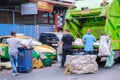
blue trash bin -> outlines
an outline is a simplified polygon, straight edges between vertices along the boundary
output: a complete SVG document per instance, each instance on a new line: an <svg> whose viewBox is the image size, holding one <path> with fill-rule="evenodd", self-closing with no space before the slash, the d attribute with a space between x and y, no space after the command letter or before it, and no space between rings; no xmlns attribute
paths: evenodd
<svg viewBox="0 0 120 80"><path fill-rule="evenodd" d="M32 70L32 54L33 48L28 48L30 49L24 48L18 48L19 51L18 56L18 67L17 68L18 72L31 72Z"/></svg>

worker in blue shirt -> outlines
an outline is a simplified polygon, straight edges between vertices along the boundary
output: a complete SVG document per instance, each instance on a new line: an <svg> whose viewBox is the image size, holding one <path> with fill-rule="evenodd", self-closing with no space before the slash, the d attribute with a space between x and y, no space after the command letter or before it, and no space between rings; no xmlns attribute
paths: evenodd
<svg viewBox="0 0 120 80"><path fill-rule="evenodd" d="M82 41L83 39L84 47L85 54L94 54L93 51L94 51L93 46L93 42L96 42L96 38L91 34L91 30L89 29L87 29L87 34L84 35Z"/></svg>

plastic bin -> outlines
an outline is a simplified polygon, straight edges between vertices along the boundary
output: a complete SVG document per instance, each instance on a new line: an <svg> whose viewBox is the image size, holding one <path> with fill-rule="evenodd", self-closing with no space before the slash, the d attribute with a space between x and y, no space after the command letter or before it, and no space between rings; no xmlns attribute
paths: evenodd
<svg viewBox="0 0 120 80"><path fill-rule="evenodd" d="M28 49L26 48L18 48L19 51L18 56L18 69L17 67L18 71L19 72L31 72L32 70L32 54L33 48Z"/></svg>

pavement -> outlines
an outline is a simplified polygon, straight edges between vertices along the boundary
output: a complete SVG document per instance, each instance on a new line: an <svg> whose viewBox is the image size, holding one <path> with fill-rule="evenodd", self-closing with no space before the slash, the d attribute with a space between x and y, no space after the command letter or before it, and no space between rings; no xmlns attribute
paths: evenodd
<svg viewBox="0 0 120 80"><path fill-rule="evenodd" d="M4 70L1 72L0 73L0 80L120 80L120 63L115 64L115 65L110 68L100 67L98 72L93 74L78 74L80 75L76 74L66 74L64 73L65 69L66 68L60 68L60 64L56 63L54 65L53 63L51 67L47 67L38 69L33 69L32 72L26 73L19 73L19 75L17 76L12 76L11 70Z"/></svg>

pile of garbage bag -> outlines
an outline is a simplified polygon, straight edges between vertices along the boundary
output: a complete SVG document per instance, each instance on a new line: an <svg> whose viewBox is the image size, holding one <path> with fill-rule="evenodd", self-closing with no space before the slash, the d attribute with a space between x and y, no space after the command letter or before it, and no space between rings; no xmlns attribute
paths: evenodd
<svg viewBox="0 0 120 80"><path fill-rule="evenodd" d="M98 65L96 61L97 56L95 55L67 55L66 62L66 71L64 72L69 73L81 74L86 73L94 73L98 72Z"/></svg>

